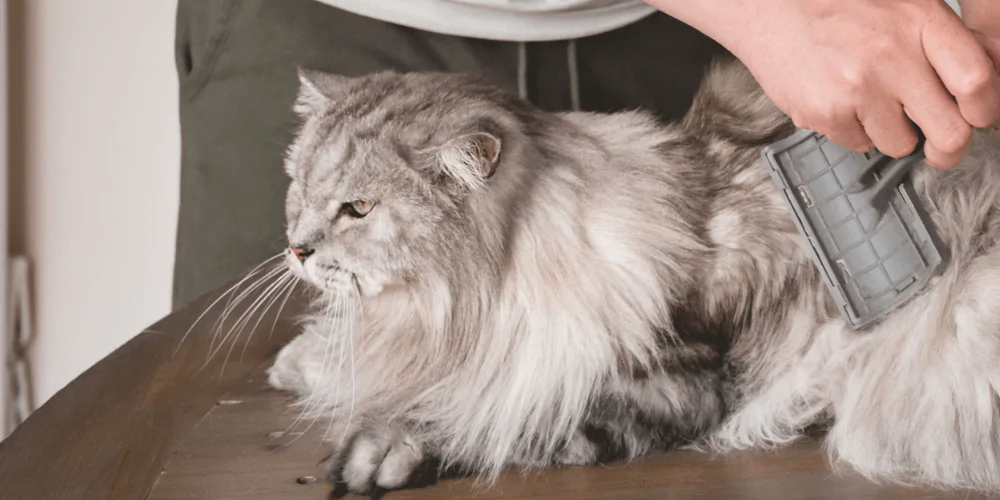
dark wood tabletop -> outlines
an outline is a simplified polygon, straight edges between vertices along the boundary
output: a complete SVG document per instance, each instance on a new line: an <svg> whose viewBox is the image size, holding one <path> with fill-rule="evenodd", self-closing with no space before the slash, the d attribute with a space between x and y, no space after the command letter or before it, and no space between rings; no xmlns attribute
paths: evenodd
<svg viewBox="0 0 1000 500"><path fill-rule="evenodd" d="M325 500L331 489L323 480L319 461L330 452L319 441L327 423L299 421L287 394L267 388L264 372L279 349L295 335L294 319L303 301L293 299L278 318L273 307L251 335L244 331L231 352L225 348L209 359L216 346L212 335L225 300L209 311L180 342L193 323L219 295L213 292L160 321L106 357L56 394L0 445L0 500ZM693 452L681 452L609 466L555 469L527 474L508 472L494 487L486 488L466 479L444 481L430 488L389 493L386 500L453 499L695 499L716 500L852 499L967 499L979 496L879 486L846 472L833 473L816 441L807 441L776 451L739 452L719 457ZM241 317L238 309L225 326Z"/></svg>

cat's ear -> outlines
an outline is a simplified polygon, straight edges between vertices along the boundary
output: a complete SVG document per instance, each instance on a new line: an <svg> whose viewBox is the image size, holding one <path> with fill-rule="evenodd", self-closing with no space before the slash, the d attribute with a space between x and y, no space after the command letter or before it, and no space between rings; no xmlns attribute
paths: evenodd
<svg viewBox="0 0 1000 500"><path fill-rule="evenodd" d="M304 69L300 67L296 70L300 84L299 92L293 107L294 111L301 116L307 116L318 112L334 101L347 85L350 78L342 76L313 70Z"/></svg>
<svg viewBox="0 0 1000 500"><path fill-rule="evenodd" d="M441 148L438 155L440 165L448 176L469 189L478 189L484 186L486 180L493 176L500 161L501 141L497 136L486 132L474 132L460 136L446 142Z"/></svg>

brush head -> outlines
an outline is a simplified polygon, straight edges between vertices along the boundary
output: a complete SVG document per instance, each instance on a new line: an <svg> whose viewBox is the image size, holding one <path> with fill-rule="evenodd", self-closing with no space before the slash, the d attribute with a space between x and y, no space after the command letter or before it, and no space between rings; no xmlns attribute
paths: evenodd
<svg viewBox="0 0 1000 500"><path fill-rule="evenodd" d="M913 168L923 163L922 146L909 156L897 159L889 157L875 150L865 153L855 153L813 131L801 129L796 133L763 149L762 155L773 179L784 196L798 228L808 241L813 258L847 323L856 330L871 326L917 294L947 263L946 249L914 189L910 174Z"/></svg>

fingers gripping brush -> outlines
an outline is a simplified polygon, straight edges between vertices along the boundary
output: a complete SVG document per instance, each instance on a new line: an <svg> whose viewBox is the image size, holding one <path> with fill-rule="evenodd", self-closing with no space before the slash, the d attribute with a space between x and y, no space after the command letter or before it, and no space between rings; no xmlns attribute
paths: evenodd
<svg viewBox="0 0 1000 500"><path fill-rule="evenodd" d="M876 150L865 153L855 153L811 130L801 129L790 136L764 148L762 154L771 175L786 200L799 230L809 242L813 259L844 318L853 329L859 330L872 325L919 292L947 263L946 249L913 187L911 173L913 168L923 163L923 135L913 154L896 160Z"/></svg>

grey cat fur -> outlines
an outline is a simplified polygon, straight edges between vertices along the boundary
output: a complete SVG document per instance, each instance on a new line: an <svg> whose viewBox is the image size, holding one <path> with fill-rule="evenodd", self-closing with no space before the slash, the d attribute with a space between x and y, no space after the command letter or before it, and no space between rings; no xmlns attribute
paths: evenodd
<svg viewBox="0 0 1000 500"><path fill-rule="evenodd" d="M469 75L381 73L355 79L304 71L297 109L304 124L287 156L289 244L315 251L303 262L288 254L290 270L315 286L318 303L302 334L281 352L269 375L272 385L301 394L300 406L310 418L332 418L333 478L355 492L404 487L419 464L432 460L491 478L504 468L596 463L689 446L725 450L783 445L800 437L808 425L829 424L826 443L835 464L846 463L871 479L990 491L1000 490L1000 178L997 143L977 132L969 157L955 170L917 169L914 182L952 254L951 266L922 293L868 332L854 333L841 320L759 155L761 147L793 131L793 124L766 97L742 64L726 60L713 66L683 123L664 125L642 111L611 114L544 112ZM376 204L364 218L347 209L354 199Z"/></svg>

